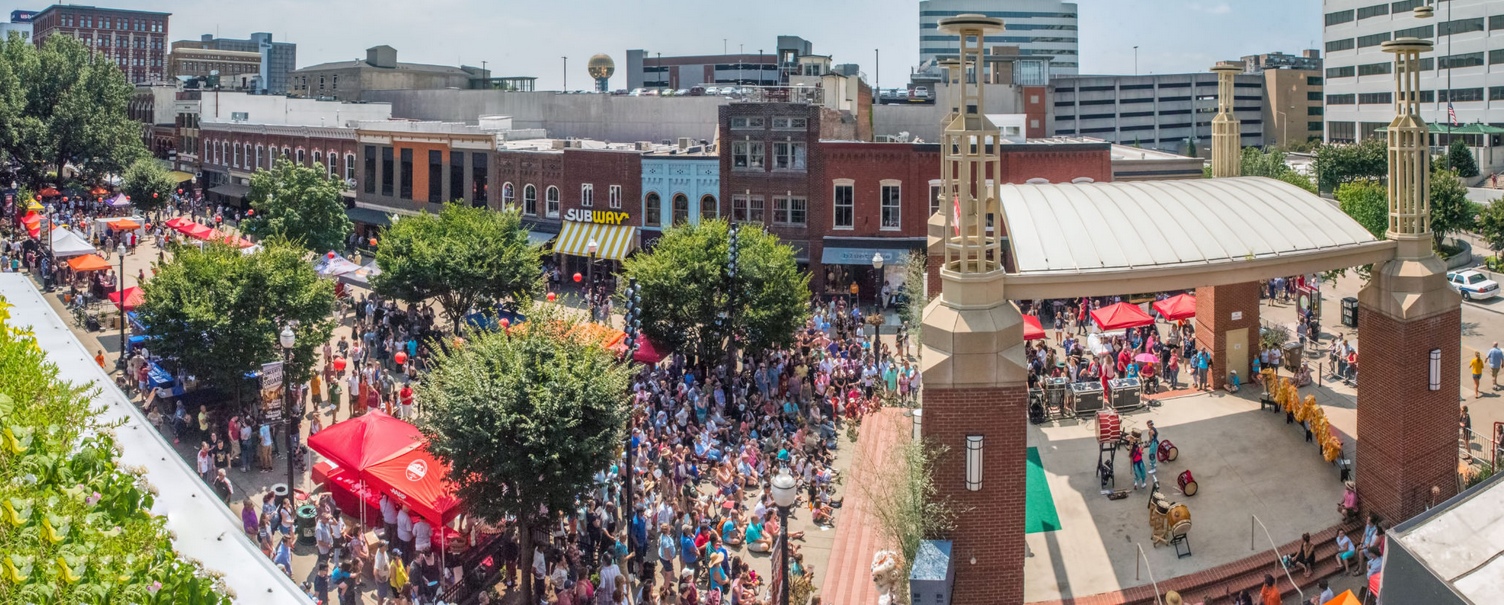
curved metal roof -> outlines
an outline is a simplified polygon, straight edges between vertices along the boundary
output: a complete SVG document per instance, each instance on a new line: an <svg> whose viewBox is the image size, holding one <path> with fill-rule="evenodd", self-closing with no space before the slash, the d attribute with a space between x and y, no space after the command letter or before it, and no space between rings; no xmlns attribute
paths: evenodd
<svg viewBox="0 0 1504 605"><path fill-rule="evenodd" d="M1200 267L1231 262L1345 254L1379 241L1332 203L1295 186L1265 177L1237 177L1233 178L1105 183L1025 185L1002 184L999 191L1018 275L1073 274Z"/></svg>

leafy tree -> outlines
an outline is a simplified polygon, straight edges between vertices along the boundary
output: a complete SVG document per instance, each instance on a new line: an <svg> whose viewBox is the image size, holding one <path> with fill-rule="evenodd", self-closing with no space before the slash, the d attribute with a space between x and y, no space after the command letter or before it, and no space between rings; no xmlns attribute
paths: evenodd
<svg viewBox="0 0 1504 605"><path fill-rule="evenodd" d="M1456 172L1442 170L1433 172L1431 176L1430 211L1430 225L1435 245L1439 247L1446 236L1472 228L1480 211L1478 205L1468 200L1466 190Z"/></svg>
<svg viewBox="0 0 1504 605"><path fill-rule="evenodd" d="M901 319L906 325L912 342L920 342L923 314L929 302L930 298L925 284L927 276L927 254L923 251L911 251L905 269L905 281L902 287L902 292L906 300Z"/></svg>
<svg viewBox="0 0 1504 605"><path fill-rule="evenodd" d="M1241 175L1246 176L1259 176L1277 178L1293 170L1286 163L1286 153L1278 149L1261 150L1255 147L1244 147L1241 152L1240 163Z"/></svg>
<svg viewBox="0 0 1504 605"><path fill-rule="evenodd" d="M300 166L284 158L276 161L271 170L260 170L253 174L247 199L255 213L243 223L246 233L262 237L282 237L299 244L317 254L343 249L353 226L347 215L342 194L344 182L329 175L326 169Z"/></svg>
<svg viewBox="0 0 1504 605"><path fill-rule="evenodd" d="M284 358L277 338L286 323L295 319L297 342L287 374L295 382L310 379L319 347L330 339L334 324L330 318L334 303L333 283L319 278L301 249L283 240L274 239L263 242L264 250L248 255L224 244L210 243L201 250L191 246L178 247L171 261L161 266L156 277L142 285L144 300L137 310L154 342L152 351L176 360L186 371L218 387L239 387L245 374L259 369L261 364Z"/></svg>
<svg viewBox="0 0 1504 605"><path fill-rule="evenodd" d="M1343 184L1363 179L1383 180L1387 178L1388 171L1386 142L1379 138L1369 138L1355 144L1322 145L1315 150L1314 167L1319 188L1323 191L1335 191Z"/></svg>
<svg viewBox="0 0 1504 605"><path fill-rule="evenodd" d="M746 352L754 353L790 344L796 329L807 319L809 296L808 275L798 271L792 249L758 227L744 226L738 230L738 268L734 278L728 277L729 241L727 222L720 220L702 220L698 225L686 224L667 229L650 253L634 255L625 262L625 275L636 279L641 292L643 332L655 342L671 349L698 354L700 364L725 357L728 335ZM737 294L727 301L728 281Z"/></svg>
<svg viewBox="0 0 1504 605"><path fill-rule="evenodd" d="M1456 139L1451 143L1448 153L1448 160L1451 170L1455 171L1459 177L1471 178L1479 176L1479 168L1471 151L1463 139Z"/></svg>
<svg viewBox="0 0 1504 605"><path fill-rule="evenodd" d="M1343 184L1338 187L1335 196L1339 203L1339 208L1355 220L1378 239L1385 239L1388 228L1388 211L1387 190L1385 186L1374 180L1359 180Z"/></svg>
<svg viewBox="0 0 1504 605"><path fill-rule="evenodd" d="M576 497L593 487L593 475L609 466L622 444L628 412L627 396L630 368L592 339L573 338L571 333L578 324L552 305L540 305L528 313L530 320L507 331L474 332L466 345L437 353L433 369L416 391L426 411L419 422L430 452L451 467L448 476L473 514L494 521L515 515L520 528L521 552L532 552L531 530L555 511L573 510ZM530 582L524 582L522 602L532 602Z"/></svg>
<svg viewBox="0 0 1504 605"><path fill-rule="evenodd" d="M1313 194L1318 194L1318 190L1311 178L1293 170L1288 171L1275 177L1277 179L1283 182L1291 184L1301 188Z"/></svg>
<svg viewBox="0 0 1504 605"><path fill-rule="evenodd" d="M143 212L156 212L168 204L176 182L171 173L151 158L141 158L132 163L126 170L122 177L122 190L128 197L134 207Z"/></svg>
<svg viewBox="0 0 1504 605"><path fill-rule="evenodd" d="M382 272L371 279L373 288L384 296L415 302L435 298L453 327L458 330L466 313L484 299L527 301L541 290L541 266L538 249L530 244L516 209L498 211L448 203L439 215L425 213L401 218L385 231L375 258Z"/></svg>
<svg viewBox="0 0 1504 605"><path fill-rule="evenodd" d="M72 36L50 36L41 49L13 35L0 44L0 151L15 163L21 181L39 190L47 179L50 166L61 178L64 166L70 164L88 180L97 180L110 173L119 173L146 153L140 139L140 125L126 115L126 107L135 90L126 80L122 71L111 62L96 59L87 47Z"/></svg>
<svg viewBox="0 0 1504 605"><path fill-rule="evenodd" d="M1504 249L1504 197L1482 205L1479 214L1476 227L1480 235L1498 257L1500 251Z"/></svg>
<svg viewBox="0 0 1504 605"><path fill-rule="evenodd" d="M1187 138L1181 151L1181 154L1187 157L1198 157L1197 146L1193 139Z"/></svg>

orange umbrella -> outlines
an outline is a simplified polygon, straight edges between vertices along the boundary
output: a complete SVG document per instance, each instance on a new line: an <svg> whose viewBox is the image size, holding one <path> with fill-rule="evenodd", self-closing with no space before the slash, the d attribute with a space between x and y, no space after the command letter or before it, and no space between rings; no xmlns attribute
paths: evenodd
<svg viewBox="0 0 1504 605"><path fill-rule="evenodd" d="M39 194L44 197L50 197L62 195L56 188L48 187L40 191Z"/></svg>
<svg viewBox="0 0 1504 605"><path fill-rule="evenodd" d="M142 226L140 224L130 219L121 219L107 223L111 228L117 230L133 230L138 229Z"/></svg>
<svg viewBox="0 0 1504 605"><path fill-rule="evenodd" d="M87 255L70 258L67 262L74 271L83 272L103 270L113 267L109 262L98 256L93 254L87 254Z"/></svg>
<svg viewBox="0 0 1504 605"><path fill-rule="evenodd" d="M111 292L108 296L110 300L120 306L120 302L123 294L125 299L124 310L129 311L134 309L142 303L144 299L142 290L138 287L132 287L124 290L124 292Z"/></svg>
<svg viewBox="0 0 1504 605"><path fill-rule="evenodd" d="M102 187L96 186L91 190L91 194L95 196L100 196L109 195L110 191Z"/></svg>

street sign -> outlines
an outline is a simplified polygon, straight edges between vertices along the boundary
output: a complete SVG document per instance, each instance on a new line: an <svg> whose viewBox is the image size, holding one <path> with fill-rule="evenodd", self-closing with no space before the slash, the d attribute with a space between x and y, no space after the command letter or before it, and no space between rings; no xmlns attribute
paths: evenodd
<svg viewBox="0 0 1504 605"><path fill-rule="evenodd" d="M278 361L262 365L261 384L261 392L262 416L265 421L270 422L280 421L282 417L283 397L282 391L283 381L284 362Z"/></svg>

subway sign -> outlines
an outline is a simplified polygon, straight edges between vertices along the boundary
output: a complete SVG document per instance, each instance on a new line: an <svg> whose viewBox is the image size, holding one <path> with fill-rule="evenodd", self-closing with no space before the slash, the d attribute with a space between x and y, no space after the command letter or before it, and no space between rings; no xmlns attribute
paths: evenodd
<svg viewBox="0 0 1504 605"><path fill-rule="evenodd" d="M597 211L571 208L565 211L564 220L575 222L595 223L613 225L621 225L629 218L627 213L611 211Z"/></svg>

